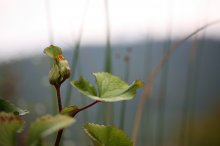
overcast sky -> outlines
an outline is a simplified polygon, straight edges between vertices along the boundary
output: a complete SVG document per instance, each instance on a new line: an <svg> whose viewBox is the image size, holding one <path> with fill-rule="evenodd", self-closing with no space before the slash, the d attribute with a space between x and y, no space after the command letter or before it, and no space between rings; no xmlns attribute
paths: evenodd
<svg viewBox="0 0 220 146"><path fill-rule="evenodd" d="M83 18L85 18L83 29L82 41L84 44L91 43L105 44L106 32L106 20L104 0L0 0L0 59L7 59L12 57L16 54L25 55L42 52L43 48L50 44L48 37L49 35L48 26L50 26L51 33L53 37L54 44L61 46L73 46L78 37ZM125 42L129 40L144 39L148 34L153 37L159 39L166 38L170 28L172 37L181 37L189 33L198 27L208 22L215 20L220 19L220 0L109 0L108 4L110 16L110 26L112 42ZM207 34L211 36L220 37L220 23L208 29ZM48 13L51 19L48 22Z"/></svg>

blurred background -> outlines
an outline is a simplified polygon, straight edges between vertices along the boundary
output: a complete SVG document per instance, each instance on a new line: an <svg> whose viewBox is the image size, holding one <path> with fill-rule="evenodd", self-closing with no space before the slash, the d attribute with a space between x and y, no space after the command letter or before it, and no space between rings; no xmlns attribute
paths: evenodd
<svg viewBox="0 0 220 146"><path fill-rule="evenodd" d="M39 116L47 114L57 114L56 99L54 92L48 81L48 73L52 62L43 53L43 49L52 44L61 47L72 68L72 79L78 79L81 74L95 84L92 72L105 71L113 73L130 83L137 78L146 83L152 71L159 63L171 46L197 29L212 22L220 19L220 0L89 0L0 0L0 97L11 101L20 107L29 110L30 114L24 117L28 121L26 127ZM216 23L191 37L170 54L170 58L160 67L159 72L153 82L153 88L147 97L143 96L144 88L138 91L134 100L109 104L99 104L83 112L77 116L77 122L63 133L63 146L88 145L89 141L83 133L82 126L88 122L114 125L125 131L130 138L134 134L133 128L138 125L138 135L136 135L136 146L220 146L220 140L220 41L220 23ZM66 82L62 87L62 97L63 105L74 105L83 106L93 101L81 95ZM140 124L136 120L136 112L139 108L143 108ZM139 104L140 98L147 98L144 107ZM24 145L25 135L20 135L20 145ZM53 145L53 140L45 139L45 145Z"/></svg>

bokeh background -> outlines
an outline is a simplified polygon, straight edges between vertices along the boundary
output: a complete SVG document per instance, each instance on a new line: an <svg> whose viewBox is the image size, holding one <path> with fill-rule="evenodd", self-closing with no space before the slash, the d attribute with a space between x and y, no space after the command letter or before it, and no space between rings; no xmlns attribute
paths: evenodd
<svg viewBox="0 0 220 146"><path fill-rule="evenodd" d="M0 0L0 97L11 101L20 107L30 110L30 114L24 117L28 121L26 127L39 116L47 114L56 114L56 100L53 89L48 82L48 73L50 69L51 62L43 53L43 49L52 44L61 47L64 51L64 55L72 66L72 79L78 79L81 74L94 83L92 72L107 71L119 76L129 83L136 79L144 81L146 86L154 68L158 65L170 47L200 27L220 19L219 0L98 0ZM136 146L220 146L220 140L220 32L220 23L216 23L197 33L171 53L170 57L160 69L153 82L153 87L143 107L139 103L146 88L139 90L134 100L109 104L99 104L78 115L76 123L64 132L63 141L64 146L88 145L89 142L82 130L82 126L88 122L114 125L122 129L131 137L133 133L134 125L139 126L136 142ZM62 88L62 96L63 105L74 105L83 106L93 101L83 96L65 82ZM136 112L139 108L144 108L140 124L136 120ZM53 145L53 137L45 139L45 145ZM19 145L24 145L25 133L19 137Z"/></svg>

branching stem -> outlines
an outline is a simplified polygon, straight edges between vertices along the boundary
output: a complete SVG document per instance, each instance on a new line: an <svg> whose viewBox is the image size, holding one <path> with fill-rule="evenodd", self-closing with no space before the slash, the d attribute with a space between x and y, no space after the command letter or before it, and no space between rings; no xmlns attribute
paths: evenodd
<svg viewBox="0 0 220 146"><path fill-rule="evenodd" d="M62 104L60 92L60 85L56 85L58 86L55 86L57 94L57 98L58 102L59 112L63 111L62 110ZM71 116L74 117L76 116L76 114L94 105L102 101L97 101L97 100L93 102L92 103L85 106L76 110ZM55 145L55 146L59 146L60 141L62 136L63 130L62 128L61 130L59 130L56 138Z"/></svg>
<svg viewBox="0 0 220 146"><path fill-rule="evenodd" d="M100 102L102 102L97 100L93 102L81 108L80 108L73 113L72 117L73 117L77 116L75 115L82 111Z"/></svg>

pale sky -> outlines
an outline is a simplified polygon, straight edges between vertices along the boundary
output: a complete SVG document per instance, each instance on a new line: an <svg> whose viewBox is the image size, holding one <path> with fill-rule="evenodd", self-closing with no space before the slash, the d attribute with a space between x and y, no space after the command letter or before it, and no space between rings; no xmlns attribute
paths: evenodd
<svg viewBox="0 0 220 146"><path fill-rule="evenodd" d="M55 45L64 46L73 46L79 34L79 31L84 13L86 14L83 30L82 43L84 44L93 43L105 44L106 36L106 23L104 1L106 0L0 0L0 52L0 58L6 60L17 55L30 55L36 53L42 53L42 50L50 44L49 40L47 12L49 11L51 18L51 25L54 43ZM162 39L168 37L168 29L171 29L171 37L182 37L188 34L200 26L208 22L215 20L220 19L220 0L108 0L110 17L110 24L111 38L113 43L120 42L126 42L132 40L144 39L148 35L154 38ZM220 24L218 24L206 30L206 32L209 36L220 37ZM49 3L49 10L46 4Z"/></svg>

